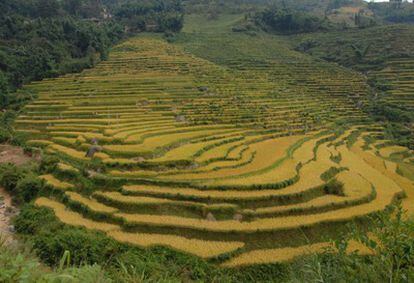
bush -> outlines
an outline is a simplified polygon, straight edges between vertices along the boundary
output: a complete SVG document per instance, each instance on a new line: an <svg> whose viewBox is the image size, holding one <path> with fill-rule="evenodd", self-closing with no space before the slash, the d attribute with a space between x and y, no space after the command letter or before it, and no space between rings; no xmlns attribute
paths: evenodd
<svg viewBox="0 0 414 283"><path fill-rule="evenodd" d="M34 240L34 247L39 257L46 263L51 265L55 265L59 263L60 259L65 251L69 251L71 253L72 263L76 265L83 264L105 263L111 257L119 252L119 246L116 242L97 233L80 229L74 229L71 227L67 226L57 231L47 231L37 236Z"/></svg>
<svg viewBox="0 0 414 283"><path fill-rule="evenodd" d="M0 166L0 185L6 189L7 191L11 193L15 193L16 188L18 181L22 178L23 178L25 171L11 164L3 164L1 165Z"/></svg>
<svg viewBox="0 0 414 283"><path fill-rule="evenodd" d="M10 132L5 129L2 126L0 129L0 143L5 143L10 141L11 140L11 136Z"/></svg>
<svg viewBox="0 0 414 283"><path fill-rule="evenodd" d="M327 194L331 194L335 195L344 196L344 184L336 179L334 179L330 181L325 185L324 189Z"/></svg>
<svg viewBox="0 0 414 283"><path fill-rule="evenodd" d="M15 198L19 204L20 203L29 202L35 198L44 186L44 182L36 176L32 174L29 174L24 177L17 182L15 190Z"/></svg>
<svg viewBox="0 0 414 283"><path fill-rule="evenodd" d="M55 156L51 155L43 155L41 160L39 168L40 172L45 173L50 173L55 171L59 162L59 158Z"/></svg>
<svg viewBox="0 0 414 283"><path fill-rule="evenodd" d="M4 245L0 240L0 282L77 282L90 283L103 282L101 283L112 282L105 275L101 267L96 265L88 266L84 266L77 268L72 267L68 268L64 265L64 258L62 259L62 263L57 270L46 272L39 262L29 251L29 249L23 249L17 246Z"/></svg>
<svg viewBox="0 0 414 283"><path fill-rule="evenodd" d="M307 13L290 10L285 8L281 9L275 7L271 8L268 8L261 12L257 13L254 17L254 21L256 25L260 27L266 31L272 31L277 33L286 34L293 34L300 33L313 32L321 30L325 30L329 28L329 24L326 19L320 18L313 15Z"/></svg>
<svg viewBox="0 0 414 283"><path fill-rule="evenodd" d="M396 213L389 213L383 212L376 216L371 218L367 226L373 228L369 236L356 227L349 227L354 232L349 239L362 243L373 251L374 256L360 256L356 253L347 253L346 248L349 242L347 238L336 243L337 252L333 252L329 249L325 254L308 257L295 263L291 267L291 282L401 282L413 282L414 278L414 220L402 218L402 211L399 207Z"/></svg>
<svg viewBox="0 0 414 283"><path fill-rule="evenodd" d="M56 221L56 217L55 216L50 209L44 208L45 207L39 208L29 204L22 207L21 212L15 217L14 222L15 228L18 233L25 235L34 235L40 233L43 231L53 231L62 228L63 225Z"/></svg>

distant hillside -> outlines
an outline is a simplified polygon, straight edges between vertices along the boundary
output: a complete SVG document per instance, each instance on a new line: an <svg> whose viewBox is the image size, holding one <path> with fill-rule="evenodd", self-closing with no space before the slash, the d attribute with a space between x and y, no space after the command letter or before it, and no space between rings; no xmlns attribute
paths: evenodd
<svg viewBox="0 0 414 283"><path fill-rule="evenodd" d="M105 1L107 6L99 1L91 0L68 0L64 1L52 0L1 0L0 5L0 110L13 104L19 105L26 98L17 96L13 92L24 84L31 81L73 72L77 72L95 65L98 61L106 59L109 48L116 42L129 34L144 31L162 32L167 31L178 32L182 27L183 16L181 2L168 0L156 1Z"/></svg>
<svg viewBox="0 0 414 283"><path fill-rule="evenodd" d="M410 25L382 25L365 29L354 29L346 31L337 32L305 34L292 37L295 49L324 60L333 62L366 74L371 85L376 91L375 99L371 105L371 113L379 119L384 119L390 122L389 129L392 136L407 146L414 147L414 132L412 125L414 118L414 40L414 27Z"/></svg>

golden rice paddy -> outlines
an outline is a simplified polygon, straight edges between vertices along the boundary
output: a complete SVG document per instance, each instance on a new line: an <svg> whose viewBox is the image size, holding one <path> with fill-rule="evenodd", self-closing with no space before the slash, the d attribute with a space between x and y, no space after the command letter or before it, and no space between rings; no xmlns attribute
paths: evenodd
<svg viewBox="0 0 414 283"><path fill-rule="evenodd" d="M204 258L209 258L219 256L218 255L232 252L244 246L244 242L205 241L205 240L190 239L183 237L170 235L152 234L130 233L119 231L112 231L107 234L120 242L124 242L143 247L148 247L160 245L170 247L176 250L195 255Z"/></svg>
<svg viewBox="0 0 414 283"><path fill-rule="evenodd" d="M364 150L366 142L363 138L373 134L366 127L364 114L350 100L349 93L357 93L363 100L366 89L362 79L339 68L332 73L322 72L321 62L307 62L289 52L279 52L276 62L261 58L240 62L235 57L231 68L202 59L160 39L140 37L126 41L114 48L108 60L82 73L33 83L27 87L37 92L39 98L28 105L16 124L17 130L28 134L27 146L38 147L60 159L56 171L40 177L49 185L62 191L36 200L36 205L50 208L63 223L104 232L115 240L144 248L161 246L207 259L226 255L218 263L230 267L288 261L303 255L320 252L333 246L323 238L325 225L341 225L386 209L404 194L403 207L414 213L414 190L412 182L397 173L398 165L394 153L404 152L404 161L413 159L409 151L385 141L369 143L369 149ZM320 234L308 244L306 239L294 236L289 243L278 241L287 231L303 234L305 229ZM343 184L341 194L329 191L329 182L335 180ZM337 119L351 120L350 125L333 128ZM370 253L358 243L351 243L351 249L357 249L366 254ZM92 159L85 153L97 149Z"/></svg>

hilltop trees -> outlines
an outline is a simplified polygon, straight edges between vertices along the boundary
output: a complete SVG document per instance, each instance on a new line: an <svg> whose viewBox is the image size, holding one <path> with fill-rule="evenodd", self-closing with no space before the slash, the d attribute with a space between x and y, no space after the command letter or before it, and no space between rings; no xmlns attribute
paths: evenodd
<svg viewBox="0 0 414 283"><path fill-rule="evenodd" d="M183 8L180 1L174 0L167 0L163 1L157 0L159 1L129 1L121 2L119 6L114 9L115 18L121 21L132 30L136 30L140 31L144 30L159 31L170 31L177 32L181 30L183 23Z"/></svg>
<svg viewBox="0 0 414 283"><path fill-rule="evenodd" d="M383 19L388 22L397 23L414 23L414 4L408 2L404 2L400 0L394 0L387 3L369 3L369 8L374 12L376 16Z"/></svg>
<svg viewBox="0 0 414 283"><path fill-rule="evenodd" d="M310 14L292 10L285 8L270 7L261 12L256 13L254 17L255 23L263 29L267 31L272 31L277 33L288 34L311 32L322 30L327 28L326 20Z"/></svg>
<svg viewBox="0 0 414 283"><path fill-rule="evenodd" d="M126 35L126 31L144 31L149 30L159 32L169 31L176 32L181 31L183 20L183 11L180 0L137 1L127 0L109 1L108 6L104 6L99 0L2 0L0 4L0 109L6 107L13 99L8 98L9 93L27 82L55 76L70 72L76 72L92 66L101 59L105 59L110 46Z"/></svg>

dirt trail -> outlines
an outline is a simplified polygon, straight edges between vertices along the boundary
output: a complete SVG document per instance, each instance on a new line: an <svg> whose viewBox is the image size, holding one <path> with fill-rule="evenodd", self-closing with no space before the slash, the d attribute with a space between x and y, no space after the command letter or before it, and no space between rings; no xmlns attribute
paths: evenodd
<svg viewBox="0 0 414 283"><path fill-rule="evenodd" d="M16 207L12 206L11 196L2 188L0 186L0 239L5 237L7 241L12 241L13 227L11 224L11 217L17 213L18 211ZM2 144L0 147L0 164L5 163L10 163L14 164L18 166L26 164L34 160L35 158L25 155L22 148L6 144Z"/></svg>
<svg viewBox="0 0 414 283"><path fill-rule="evenodd" d="M5 237L8 241L12 234L10 220L12 215L15 210L15 209L12 205L11 198L9 194L2 188L0 186L0 238L1 238Z"/></svg>
<svg viewBox="0 0 414 283"><path fill-rule="evenodd" d="M33 159L32 158L24 154L23 149L19 147L8 145L0 145L0 163L10 163L14 164L18 166L25 164L31 161Z"/></svg>

